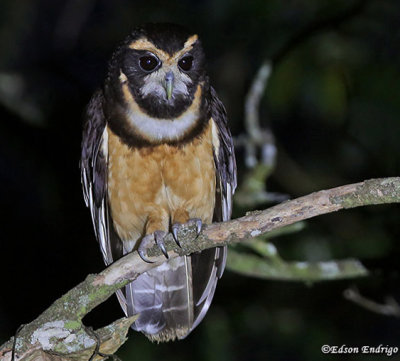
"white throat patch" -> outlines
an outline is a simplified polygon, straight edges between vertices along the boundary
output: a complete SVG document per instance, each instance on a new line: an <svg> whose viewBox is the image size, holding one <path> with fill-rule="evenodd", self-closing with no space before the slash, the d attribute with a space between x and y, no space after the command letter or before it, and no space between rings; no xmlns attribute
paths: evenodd
<svg viewBox="0 0 400 361"><path fill-rule="evenodd" d="M193 128L199 116L198 111L194 112L185 112L179 117L172 120L170 119L163 119L153 118L144 113L130 110L128 114L129 120L131 124L137 132L149 139L157 141L176 140L183 136L188 131Z"/></svg>
<svg viewBox="0 0 400 361"><path fill-rule="evenodd" d="M196 90L192 104L179 117L172 119L163 119L151 117L142 110L135 101L126 82L122 81L122 87L123 93L129 107L127 113L128 120L134 131L150 141L169 141L178 140L184 136L189 131L194 128L200 117L201 99L202 89L200 83Z"/></svg>

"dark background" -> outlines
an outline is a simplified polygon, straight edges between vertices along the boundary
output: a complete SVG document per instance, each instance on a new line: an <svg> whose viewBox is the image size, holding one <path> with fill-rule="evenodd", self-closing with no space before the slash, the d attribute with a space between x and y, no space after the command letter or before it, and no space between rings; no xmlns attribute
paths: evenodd
<svg viewBox="0 0 400 361"><path fill-rule="evenodd" d="M12 336L19 325L31 321L52 302L90 274L103 269L101 256L94 238L89 213L82 201L79 166L82 113L92 93L104 80L107 62L115 47L135 26L145 22L175 22L187 26L201 36L207 55L210 78L228 110L232 132L236 136L243 132L243 109L244 97L257 70L266 58L274 62L273 72L260 108L263 126L271 128L277 140L278 154L277 168L268 182L268 189L295 197L319 190L371 178L398 175L400 161L400 26L400 2L393 0L348 1L338 0L323 2L317 0L191 1L55 0L21 1L2 0L0 4L0 203L1 256L0 343ZM333 357L321 355L322 344L356 346L381 344L400 347L400 319L372 313L344 299L341 292L349 286L357 285L363 295L382 303L390 294L400 301L399 282L399 208L395 204L341 212L308 221L303 231L273 239L284 258L299 260L325 260L349 257L359 258L371 271L371 278L309 284L250 279L227 271L219 284L212 307L202 324L184 341L160 345L151 344L140 334L132 332L118 355L125 360L293 360L346 359L379 360L386 356ZM99 327L123 316L114 297L87 317L86 324ZM240 177L244 174L243 151L237 150Z"/></svg>

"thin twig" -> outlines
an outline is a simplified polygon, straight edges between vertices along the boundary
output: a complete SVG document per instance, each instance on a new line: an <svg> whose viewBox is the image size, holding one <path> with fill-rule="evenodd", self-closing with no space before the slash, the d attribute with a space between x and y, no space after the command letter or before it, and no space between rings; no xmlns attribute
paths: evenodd
<svg viewBox="0 0 400 361"><path fill-rule="evenodd" d="M16 353L16 348L18 335L25 325L26 324L21 324L23 325L20 325L15 333L13 343L11 358L11 361L15 361Z"/></svg>
<svg viewBox="0 0 400 361"><path fill-rule="evenodd" d="M270 76L272 71L272 66L269 61L265 61L258 70L251 84L249 91L246 96L244 110L244 123L246 131L246 135L239 136L236 141L236 145L245 147L245 163L247 167L251 168L255 166L259 163L257 159L257 148L261 148L261 162L264 164L273 165L275 162L276 149L274 143L274 139L273 135L268 129L261 127L259 116L259 104L264 93Z"/></svg>
<svg viewBox="0 0 400 361"><path fill-rule="evenodd" d="M385 303L381 304L367 298L361 295L359 291L356 287L346 289L343 293L343 296L348 300L370 311L387 316L392 316L400 318L400 306L398 302L392 297L387 298Z"/></svg>
<svg viewBox="0 0 400 361"><path fill-rule="evenodd" d="M269 61L265 61L258 70L256 75L252 83L249 91L246 97L245 102L245 122L244 122L247 134L254 140L259 139L261 130L259 119L259 104L266 87L272 70L271 65Z"/></svg>

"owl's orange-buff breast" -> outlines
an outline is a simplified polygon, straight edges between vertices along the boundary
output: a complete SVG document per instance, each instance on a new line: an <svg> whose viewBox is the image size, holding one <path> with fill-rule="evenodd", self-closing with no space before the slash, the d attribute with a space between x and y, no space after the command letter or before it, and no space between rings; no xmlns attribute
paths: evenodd
<svg viewBox="0 0 400 361"><path fill-rule="evenodd" d="M185 223L191 218L199 218L205 223L211 223L215 204L215 194L216 180L212 140L212 118L202 134L186 144L178 146L164 144L147 148L131 148L121 142L120 138L107 127L108 137L108 197L115 229L121 240L129 242L136 249L140 238L157 230L170 231L170 225L176 222Z"/></svg>

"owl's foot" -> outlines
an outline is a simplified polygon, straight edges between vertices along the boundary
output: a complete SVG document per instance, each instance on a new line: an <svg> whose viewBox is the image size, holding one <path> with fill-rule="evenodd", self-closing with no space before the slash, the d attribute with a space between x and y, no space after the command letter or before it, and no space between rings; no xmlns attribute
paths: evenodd
<svg viewBox="0 0 400 361"><path fill-rule="evenodd" d="M171 228L173 236L174 239L177 245L181 248L180 242L179 242L178 238L178 234L179 230L182 226L182 224L180 223L174 223Z"/></svg>
<svg viewBox="0 0 400 361"><path fill-rule="evenodd" d="M167 251L165 247L164 239L167 234L166 232L162 231L155 231L154 233L147 235L142 239L140 244L138 248L138 253L142 260L148 263L154 263L146 257L146 251L154 245L154 243L159 247L161 251L168 260L169 257Z"/></svg>
<svg viewBox="0 0 400 361"><path fill-rule="evenodd" d="M196 233L197 231L196 237L199 235L202 229L203 224L201 219L197 218L191 218L193 219L189 219L187 223L184 224L189 226L195 225L196 227ZM183 224L177 222L172 225L172 233L175 241L180 248L181 246L178 239L178 233L181 227L182 229L183 225Z"/></svg>

